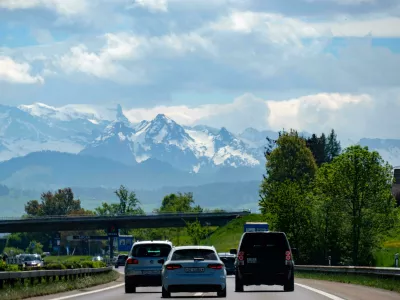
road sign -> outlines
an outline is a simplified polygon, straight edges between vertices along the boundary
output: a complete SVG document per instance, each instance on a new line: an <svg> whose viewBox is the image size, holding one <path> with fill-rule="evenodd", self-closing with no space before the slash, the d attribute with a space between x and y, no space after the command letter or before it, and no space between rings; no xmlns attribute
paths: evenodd
<svg viewBox="0 0 400 300"><path fill-rule="evenodd" d="M133 243L133 236L119 236L118 239L118 251L130 251Z"/></svg>
<svg viewBox="0 0 400 300"><path fill-rule="evenodd" d="M36 245L35 243L31 243L31 248L34 249Z"/></svg>
<svg viewBox="0 0 400 300"><path fill-rule="evenodd" d="M109 237L118 237L119 233L119 232L118 228L114 225L110 225L108 228L108 232L107 232Z"/></svg>

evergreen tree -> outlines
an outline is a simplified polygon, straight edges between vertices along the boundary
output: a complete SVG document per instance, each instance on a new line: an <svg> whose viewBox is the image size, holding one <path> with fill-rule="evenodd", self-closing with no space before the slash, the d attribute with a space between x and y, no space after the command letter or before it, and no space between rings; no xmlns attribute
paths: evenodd
<svg viewBox="0 0 400 300"><path fill-rule="evenodd" d="M336 157L340 155L341 151L341 147L340 143L337 139L337 136L334 130L333 128L328 136L326 146L327 161L330 162Z"/></svg>

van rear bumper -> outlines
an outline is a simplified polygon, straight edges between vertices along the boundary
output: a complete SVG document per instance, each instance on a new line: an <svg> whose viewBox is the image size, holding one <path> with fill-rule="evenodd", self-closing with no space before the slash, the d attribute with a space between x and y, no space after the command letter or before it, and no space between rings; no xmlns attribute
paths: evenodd
<svg viewBox="0 0 400 300"><path fill-rule="evenodd" d="M267 270L259 270L250 272L245 270L238 270L236 275L243 285L282 285L286 284L289 279L293 276L293 268L288 268L284 270L271 271Z"/></svg>

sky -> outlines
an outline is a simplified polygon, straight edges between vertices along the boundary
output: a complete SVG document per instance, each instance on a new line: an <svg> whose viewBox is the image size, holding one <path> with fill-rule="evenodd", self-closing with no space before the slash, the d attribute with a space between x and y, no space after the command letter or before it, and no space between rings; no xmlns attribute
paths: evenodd
<svg viewBox="0 0 400 300"><path fill-rule="evenodd" d="M400 112L400 1L394 0L172 0L0 0L0 103L14 106L39 102L58 107L70 104L84 104L99 106L121 104L128 118L133 122L152 118L158 113L164 113L183 125L204 124L219 127L224 126L237 133L247 127L275 130L291 128L319 133L334 128L340 137L355 139L363 137L400 138Z"/></svg>

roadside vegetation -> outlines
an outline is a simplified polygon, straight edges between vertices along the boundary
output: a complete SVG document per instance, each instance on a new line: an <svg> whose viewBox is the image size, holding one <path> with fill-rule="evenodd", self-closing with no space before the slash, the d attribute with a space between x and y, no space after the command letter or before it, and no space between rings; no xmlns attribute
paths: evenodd
<svg viewBox="0 0 400 300"><path fill-rule="evenodd" d="M387 278L358 275L349 274L345 275L337 274L324 273L306 272L296 272L295 275L296 278L310 279L331 281L350 284L354 284L383 289L400 293L400 280L395 278Z"/></svg>
<svg viewBox="0 0 400 300"><path fill-rule="evenodd" d="M82 289L98 285L109 283L117 280L120 276L119 272L113 271L109 271L111 272L94 275L84 277L72 280L61 280L58 278L54 281L44 283L36 281L34 285L23 284L17 284L13 286L15 287L6 286L2 289L0 289L0 299L5 300L14 300L47 295L59 293L74 290Z"/></svg>

